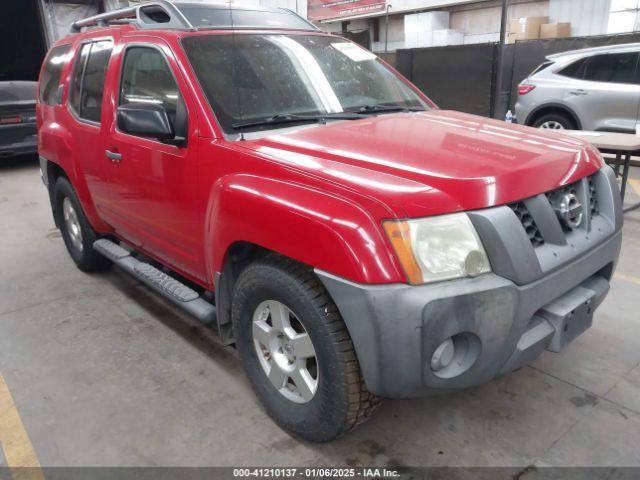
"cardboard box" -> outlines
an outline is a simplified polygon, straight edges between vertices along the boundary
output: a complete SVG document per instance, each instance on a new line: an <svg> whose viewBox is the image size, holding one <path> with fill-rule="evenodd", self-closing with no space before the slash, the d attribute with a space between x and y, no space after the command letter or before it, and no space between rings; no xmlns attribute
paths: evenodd
<svg viewBox="0 0 640 480"><path fill-rule="evenodd" d="M509 20L508 43L513 43L518 40L527 40L540 38L540 31L541 25L548 23L549 19L548 17L521 17L521 18Z"/></svg>
<svg viewBox="0 0 640 480"><path fill-rule="evenodd" d="M439 46L460 45L464 43L464 33L458 30L446 29L440 30L433 30L433 46Z"/></svg>
<svg viewBox="0 0 640 480"><path fill-rule="evenodd" d="M540 25L540 39L562 38L571 36L571 23L549 23Z"/></svg>

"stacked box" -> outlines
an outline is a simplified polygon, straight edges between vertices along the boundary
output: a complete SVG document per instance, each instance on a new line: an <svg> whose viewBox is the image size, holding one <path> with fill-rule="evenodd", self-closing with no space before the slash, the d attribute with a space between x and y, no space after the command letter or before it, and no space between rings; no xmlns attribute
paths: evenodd
<svg viewBox="0 0 640 480"><path fill-rule="evenodd" d="M571 23L549 23L545 24L542 24L540 28L540 38L543 39L562 38L571 36Z"/></svg>
<svg viewBox="0 0 640 480"><path fill-rule="evenodd" d="M514 43L519 40L540 39L540 33L541 25L549 23L549 17L521 17L521 18L509 20L508 43Z"/></svg>

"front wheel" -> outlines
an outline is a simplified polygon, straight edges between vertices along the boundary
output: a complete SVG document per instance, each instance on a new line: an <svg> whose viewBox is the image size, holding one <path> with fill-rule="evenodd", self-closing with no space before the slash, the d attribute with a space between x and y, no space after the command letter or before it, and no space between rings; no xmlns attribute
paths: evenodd
<svg viewBox="0 0 640 480"><path fill-rule="evenodd" d="M233 297L232 316L238 351L251 385L270 416L283 428L296 436L309 441L320 442L330 441L353 428L371 415L379 405L379 399L368 392L364 383L351 339L339 312L322 285L310 270L288 259L273 255L246 268L238 279Z"/></svg>

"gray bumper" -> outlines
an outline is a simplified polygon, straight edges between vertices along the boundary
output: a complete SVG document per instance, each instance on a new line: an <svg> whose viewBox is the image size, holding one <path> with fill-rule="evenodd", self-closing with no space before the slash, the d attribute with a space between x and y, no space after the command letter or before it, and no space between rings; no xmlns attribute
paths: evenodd
<svg viewBox="0 0 640 480"><path fill-rule="evenodd" d="M396 398L442 393L478 385L532 361L546 349L557 351L591 326L594 310L605 297L621 248L622 208L613 171L607 166L593 175L561 190L572 189L585 207L583 224L576 230L564 232L551 204L553 195L542 194L519 202L517 207L502 206L468 213L487 251L494 272L479 277L419 286L400 285L359 285L321 271L317 273L339 308L351 335L368 388L380 396ZM443 341L452 338L455 348L444 351L463 352L444 370L436 352ZM514 211L526 210L527 219L523 220ZM538 231L527 235L533 224Z"/></svg>
<svg viewBox="0 0 640 480"><path fill-rule="evenodd" d="M604 298L621 246L621 231L610 238L573 263L533 283L521 286L494 274L431 285L411 286L400 284L377 286L356 284L320 271L316 272L339 308L351 335L367 386L372 393L388 398L403 398L444 393L479 385L532 361L546 349L563 342L561 323L555 323L552 307L576 301L578 305L590 300L592 309L596 308ZM478 341L478 352L472 366L462 373L451 378L443 378L432 371L431 360L436 349L446 339L461 333L468 334Z"/></svg>
<svg viewBox="0 0 640 480"><path fill-rule="evenodd" d="M38 149L36 124L23 124L18 126L6 126L0 127L0 158L10 157L14 156L32 154L36 153Z"/></svg>

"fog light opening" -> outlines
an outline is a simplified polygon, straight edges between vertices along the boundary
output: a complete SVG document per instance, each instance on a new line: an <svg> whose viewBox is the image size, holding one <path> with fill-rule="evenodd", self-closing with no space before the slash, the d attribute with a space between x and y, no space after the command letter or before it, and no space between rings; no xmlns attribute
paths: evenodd
<svg viewBox="0 0 640 480"><path fill-rule="evenodd" d="M445 340L435 349L431 359L431 369L433 374L441 378L452 378L461 375L471 368L479 356L481 348L481 344L479 338L475 335L468 332L454 335Z"/></svg>
<svg viewBox="0 0 640 480"><path fill-rule="evenodd" d="M435 351L432 357L431 362L431 367L434 372L440 371L450 365L454 357L455 353L455 346L451 337L439 345Z"/></svg>

